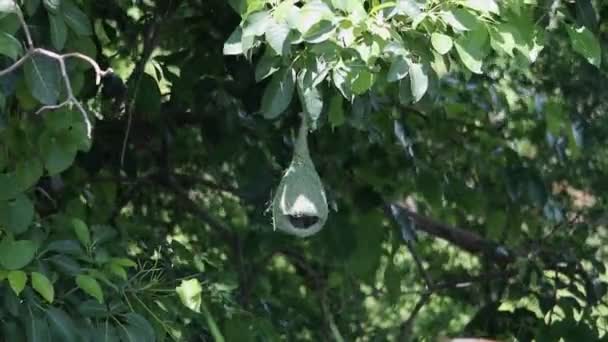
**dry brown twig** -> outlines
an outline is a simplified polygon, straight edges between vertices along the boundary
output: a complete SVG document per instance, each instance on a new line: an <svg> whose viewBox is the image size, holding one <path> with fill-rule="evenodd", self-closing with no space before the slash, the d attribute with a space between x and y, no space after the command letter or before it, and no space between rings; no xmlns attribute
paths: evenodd
<svg viewBox="0 0 608 342"><path fill-rule="evenodd" d="M39 114L47 110L55 110L70 105L74 105L82 115L87 131L87 137L92 139L92 124L84 107L74 94L67 70L66 65L66 60L72 58L83 60L92 66L96 75L96 85L100 85L101 78L113 72L111 68L102 70L95 60L90 57L80 53L74 52L61 54L42 48L35 47L30 31L25 20L22 12L19 6L15 4L15 11L25 35L28 48L26 53L19 59L9 67L0 71L0 77L4 76L12 72L21 66L30 58L36 55L44 56L55 60L59 65L62 77L66 90L66 100L56 105L47 105L40 108L35 114Z"/></svg>

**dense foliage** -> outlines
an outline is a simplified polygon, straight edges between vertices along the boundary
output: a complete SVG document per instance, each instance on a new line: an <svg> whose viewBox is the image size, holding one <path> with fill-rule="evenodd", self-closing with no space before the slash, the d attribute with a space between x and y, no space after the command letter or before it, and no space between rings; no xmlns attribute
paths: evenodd
<svg viewBox="0 0 608 342"><path fill-rule="evenodd" d="M608 39L608 4L598 0L212 0L166 1L0 0L0 327L2 341L230 341L324 340L351 341L434 340L441 336L472 336L524 341L592 341L608 339L608 309L606 261L608 180L607 68L602 47ZM325 188L330 211L322 231L305 239L273 231L271 201L285 169L290 165L301 112L311 123L308 150Z"/></svg>

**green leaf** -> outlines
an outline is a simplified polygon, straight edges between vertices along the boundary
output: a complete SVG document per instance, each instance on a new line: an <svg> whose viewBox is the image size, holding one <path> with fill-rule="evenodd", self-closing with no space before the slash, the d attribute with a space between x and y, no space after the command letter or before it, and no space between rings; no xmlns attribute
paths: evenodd
<svg viewBox="0 0 608 342"><path fill-rule="evenodd" d="M78 309L79 313L86 317L101 318L108 317L109 313L106 306L96 301L91 299L92 300L87 300L79 304Z"/></svg>
<svg viewBox="0 0 608 342"><path fill-rule="evenodd" d="M28 342L50 342L50 334L49 330L48 323L45 319L40 318L30 314L29 319L25 323L25 331L28 338Z"/></svg>
<svg viewBox="0 0 608 342"><path fill-rule="evenodd" d="M59 51L63 49L67 40L67 26L62 16L57 15L49 14L49 18L51 37L51 41L55 49Z"/></svg>
<svg viewBox="0 0 608 342"><path fill-rule="evenodd" d="M219 329L215 320L212 315L203 303L202 307L203 311L203 315L205 316L210 331L215 341L216 342L223 342L225 341L224 337Z"/></svg>
<svg viewBox="0 0 608 342"><path fill-rule="evenodd" d="M72 219L72 225L75 233L79 240L83 245L83 246L87 247L91 245L91 239L90 232L87 226L82 220L75 218L76 219Z"/></svg>
<svg viewBox="0 0 608 342"><path fill-rule="evenodd" d="M48 251L52 251L64 254L78 255L82 255L83 251L80 245L77 241L73 240L57 240L49 243L46 249Z"/></svg>
<svg viewBox="0 0 608 342"><path fill-rule="evenodd" d="M26 79L26 82L33 96L44 105L53 105L57 103L60 94L61 78L60 70L57 61L45 56L36 55L30 58L29 58L24 67Z"/></svg>
<svg viewBox="0 0 608 342"><path fill-rule="evenodd" d="M434 32L436 33L432 33L431 38L431 42L433 47L439 54L444 55L448 53L452 48L453 46L453 42L451 37L447 35Z"/></svg>
<svg viewBox="0 0 608 342"><path fill-rule="evenodd" d="M345 120L343 102L343 97L339 94L334 94L330 102L328 113L328 118L332 128L338 127L344 124Z"/></svg>
<svg viewBox="0 0 608 342"><path fill-rule="evenodd" d="M280 69L280 58L274 54L272 48L266 48L264 55L260 59L257 63L255 71L255 78L257 82L259 82L264 79L270 76Z"/></svg>
<svg viewBox="0 0 608 342"><path fill-rule="evenodd" d="M416 102L420 101L427 91L429 83L428 68L422 64L418 63L411 63L409 68L410 80L411 92L413 97L413 101Z"/></svg>
<svg viewBox="0 0 608 342"><path fill-rule="evenodd" d="M11 13L16 11L18 9L14 0L0 0L0 13Z"/></svg>
<svg viewBox="0 0 608 342"><path fill-rule="evenodd" d="M71 318L62 310L54 307L49 307L46 312L51 330L53 334L57 341L68 342L77 342L77 330L75 325Z"/></svg>
<svg viewBox="0 0 608 342"><path fill-rule="evenodd" d="M239 26L232 33L224 44L223 49L223 55L239 55L243 53L242 40L242 36L243 32L241 27Z"/></svg>
<svg viewBox="0 0 608 342"><path fill-rule="evenodd" d="M62 1L60 0L44 0L43 3L45 7L49 12L53 14L57 14L61 6Z"/></svg>
<svg viewBox="0 0 608 342"><path fill-rule="evenodd" d="M73 259L65 255L57 254L47 259L55 266L55 269L59 272L64 273L71 276L75 276L81 273L81 269L79 264Z"/></svg>
<svg viewBox="0 0 608 342"><path fill-rule="evenodd" d="M513 56L513 51L517 46L516 39L519 35L517 28L511 24L505 23L500 23L500 24L493 26L490 31L491 37L491 44L495 50L504 52L508 54L509 56Z"/></svg>
<svg viewBox="0 0 608 342"><path fill-rule="evenodd" d="M145 72L141 77L135 103L136 112L143 115L148 116L159 114L161 109L161 92L158 83L155 78Z"/></svg>
<svg viewBox="0 0 608 342"><path fill-rule="evenodd" d="M14 200L0 201L0 225L15 234L22 234L28 229L34 218L34 207L32 202L24 194L19 194Z"/></svg>
<svg viewBox="0 0 608 342"><path fill-rule="evenodd" d="M49 175L55 175L61 173L72 165L75 159L77 151L74 147L64 146L58 143L54 143L47 147L45 158L45 167L48 171Z"/></svg>
<svg viewBox="0 0 608 342"><path fill-rule="evenodd" d="M20 192L19 186L16 175L13 173L0 173L0 200L6 200L15 198Z"/></svg>
<svg viewBox="0 0 608 342"><path fill-rule="evenodd" d="M202 301L201 293L202 295L202 287L198 279L191 279L189 280L182 280L181 284L176 288L176 292L178 295L183 305L196 312L200 314L200 310Z"/></svg>
<svg viewBox="0 0 608 342"><path fill-rule="evenodd" d="M73 32L80 36L88 36L92 34L92 29L91 24L87 15L83 12L75 5L71 1L63 0L62 10L61 13L63 16L66 23L70 28Z"/></svg>
<svg viewBox="0 0 608 342"><path fill-rule="evenodd" d="M334 68L332 74L332 79L335 86L341 93L344 97L350 101L352 101L353 96L352 91L350 85L348 81L348 74L344 69L340 68Z"/></svg>
<svg viewBox="0 0 608 342"><path fill-rule="evenodd" d="M5 32L0 32L0 55L4 55L12 59L12 60L16 60L22 53L23 49L21 43L13 36Z"/></svg>
<svg viewBox="0 0 608 342"><path fill-rule="evenodd" d="M36 272L32 272L31 275L32 286L47 302L52 303L54 299L54 289L52 284L47 277L40 273Z"/></svg>
<svg viewBox="0 0 608 342"><path fill-rule="evenodd" d="M595 31L596 27L597 29L598 21L596 11L593 5L591 0L579 0L575 2L576 6L577 21L579 25L587 27L591 31Z"/></svg>
<svg viewBox="0 0 608 342"><path fill-rule="evenodd" d="M0 242L0 265L4 268L10 270L16 270L21 269L29 264L34 259L37 247L35 242L28 240L11 241L10 239L6 238Z"/></svg>
<svg viewBox="0 0 608 342"><path fill-rule="evenodd" d="M459 56L464 65L472 72L478 74L482 74L483 59L485 56L486 51L485 49L488 35L484 26L480 26L478 30L472 31L458 38L455 43L455 46Z"/></svg>
<svg viewBox="0 0 608 342"><path fill-rule="evenodd" d="M71 36L71 37L67 42L64 50L71 52L78 52L87 56L95 60L98 52L94 41L89 37L84 36L76 37ZM72 71L74 67L75 68L82 71L87 70L92 68L91 64L85 61L78 58L73 58L66 61L68 69Z"/></svg>
<svg viewBox="0 0 608 342"><path fill-rule="evenodd" d="M456 31L459 32L472 30L477 28L480 24L476 16L470 12L464 9L459 8L454 10L445 11L441 13L441 18L448 24Z"/></svg>
<svg viewBox="0 0 608 342"><path fill-rule="evenodd" d="M111 262L120 265L120 266L132 268L133 267L137 267L137 263L127 258L112 258Z"/></svg>
<svg viewBox="0 0 608 342"><path fill-rule="evenodd" d="M146 319L140 315L132 312L125 315L127 326L132 328L137 331L137 335L142 337L144 339L139 341L153 342L156 340L154 332L154 329Z"/></svg>
<svg viewBox="0 0 608 342"><path fill-rule="evenodd" d="M320 43L327 40L335 33L336 27L331 21L327 20L322 20L317 23L313 25L310 29L303 34L303 38L306 42L311 43Z"/></svg>
<svg viewBox="0 0 608 342"><path fill-rule="evenodd" d="M413 101L412 91L410 78L405 78L399 81L399 102L403 105L408 105L412 103Z"/></svg>
<svg viewBox="0 0 608 342"><path fill-rule="evenodd" d="M284 54L289 50L288 42L288 38L290 33L290 29L287 24L282 22L278 22L275 20L271 20L267 27L265 34L265 38L269 45L275 52L279 56Z"/></svg>
<svg viewBox="0 0 608 342"><path fill-rule="evenodd" d="M29 16L33 16L37 11L40 5L40 0L25 0L24 3L26 11Z"/></svg>
<svg viewBox="0 0 608 342"><path fill-rule="evenodd" d="M20 190L24 191L29 189L37 183L43 174L43 168L42 164L38 158L34 158L28 160L22 161L17 164L15 172L15 176Z"/></svg>
<svg viewBox="0 0 608 342"><path fill-rule="evenodd" d="M295 86L295 73L293 69L289 68L285 68L274 74L270 82L266 88L262 98L261 109L265 118L270 119L275 119L287 109L292 99Z"/></svg>
<svg viewBox="0 0 608 342"><path fill-rule="evenodd" d="M351 82L351 88L352 92L356 95L360 95L365 93L373 86L375 79L374 74L364 67L354 67L349 75Z"/></svg>
<svg viewBox="0 0 608 342"><path fill-rule="evenodd" d="M80 275L76 277L76 283L80 289L82 289L84 292L97 299L99 303L104 303L104 298L103 293L101 287L95 278L87 275Z"/></svg>
<svg viewBox="0 0 608 342"><path fill-rule="evenodd" d="M13 290L14 292L18 297L25 287L27 280L27 276L25 272L21 271L10 271L7 276L9 283L10 286Z"/></svg>
<svg viewBox="0 0 608 342"><path fill-rule="evenodd" d="M400 55L396 55L393 60L387 75L387 82L395 82L400 80L407 76L409 72L409 67L408 60L404 56Z"/></svg>
<svg viewBox="0 0 608 342"><path fill-rule="evenodd" d="M261 0L228 0L228 2L233 9L244 18L246 18L248 14L253 12L258 11L264 8L265 1Z"/></svg>
<svg viewBox="0 0 608 342"><path fill-rule="evenodd" d="M298 92L303 111L310 117L313 127L321 114L323 106L323 98L320 90L313 85L314 80L311 72L305 69L299 72L297 79L298 87Z"/></svg>
<svg viewBox="0 0 608 342"><path fill-rule="evenodd" d="M599 68L601 63L601 54L602 52L599 40L595 36L595 35L584 26L580 27L567 26L569 37L574 50L581 55L591 64Z"/></svg>
<svg viewBox="0 0 608 342"><path fill-rule="evenodd" d="M495 0L465 0L463 4L465 6L485 14L489 14L491 13L495 14L499 14L499 8Z"/></svg>
<svg viewBox="0 0 608 342"><path fill-rule="evenodd" d="M115 275L119 278L126 281L128 277L126 272L124 268L118 264L110 262L107 266L107 268L110 272L111 273Z"/></svg>

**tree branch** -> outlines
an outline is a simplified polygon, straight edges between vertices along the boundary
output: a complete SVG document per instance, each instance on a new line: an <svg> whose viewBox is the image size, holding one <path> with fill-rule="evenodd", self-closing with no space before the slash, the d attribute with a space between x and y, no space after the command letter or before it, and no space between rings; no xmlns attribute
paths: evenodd
<svg viewBox="0 0 608 342"><path fill-rule="evenodd" d="M416 225L416 229L424 231L428 234L442 239L464 250L473 254L482 254L498 264L507 264L515 261L515 253L504 246L481 236L470 231L440 223L413 211L399 204L397 204L404 212Z"/></svg>

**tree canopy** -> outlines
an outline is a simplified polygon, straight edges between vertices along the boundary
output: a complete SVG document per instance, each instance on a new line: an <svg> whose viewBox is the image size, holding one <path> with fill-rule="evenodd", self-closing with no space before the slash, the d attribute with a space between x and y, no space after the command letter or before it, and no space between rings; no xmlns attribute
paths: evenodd
<svg viewBox="0 0 608 342"><path fill-rule="evenodd" d="M606 151L608 76L603 47L608 39L608 3L597 0L217 0L160 1L0 0L0 335L3 341L422 341L465 336L518 341L592 341L608 339L607 257L608 155ZM282 191L293 182L296 193L321 204L313 222L299 216L288 231L304 238L277 230L277 215L286 214ZM307 234L298 234L298 224L315 225ZM306 165L306 171L288 172L296 165Z"/></svg>

